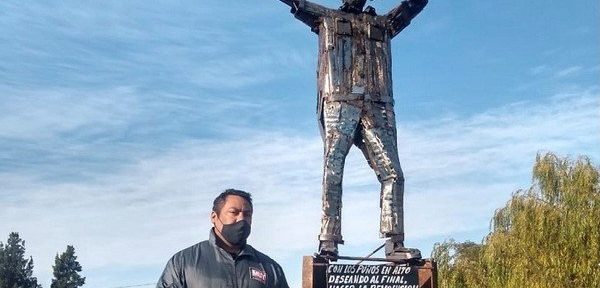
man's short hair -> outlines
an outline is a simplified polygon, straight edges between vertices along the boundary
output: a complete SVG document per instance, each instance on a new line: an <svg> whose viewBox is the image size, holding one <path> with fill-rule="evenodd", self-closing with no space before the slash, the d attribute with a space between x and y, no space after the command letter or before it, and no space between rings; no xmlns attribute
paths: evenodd
<svg viewBox="0 0 600 288"><path fill-rule="evenodd" d="M241 197L247 201L250 205L251 208L253 208L251 194L247 192L241 190L233 189L229 188L231 189L227 189L215 198L213 202L213 206L212 210L216 213L219 214L226 200L227 196L233 195Z"/></svg>

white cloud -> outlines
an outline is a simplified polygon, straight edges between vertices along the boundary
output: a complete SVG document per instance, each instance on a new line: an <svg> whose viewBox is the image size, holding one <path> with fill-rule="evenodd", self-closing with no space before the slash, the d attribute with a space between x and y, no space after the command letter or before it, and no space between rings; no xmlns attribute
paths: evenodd
<svg viewBox="0 0 600 288"><path fill-rule="evenodd" d="M573 66L557 71L554 76L557 78L562 78L576 75L577 74L581 71L582 71L583 67L579 66Z"/></svg>
<svg viewBox="0 0 600 288"><path fill-rule="evenodd" d="M131 87L118 87L118 88L89 92L69 89L49 91L17 91L7 88L0 89L3 100L0 104L0 137L11 139L41 141L59 137L61 133L71 132L80 129L88 129L92 130L102 126L106 129L125 126L139 111L140 104Z"/></svg>
<svg viewBox="0 0 600 288"><path fill-rule="evenodd" d="M307 138L274 132L255 131L253 137L234 140L188 140L152 158L140 158L107 174L99 175L89 182L49 182L35 175L25 175L5 172L0 175L0 181L4 186L0 208L2 236L11 231L19 231L28 244L27 252L34 256L37 273L44 282L49 281L52 257L67 244L74 244L85 270L90 271L112 267L135 267L141 264L155 266L157 275L167 258L174 252L205 238L209 227L208 214L214 195L227 187L238 187L255 193L256 209L252 241L258 247L282 262L292 283L299 283L299 255L309 255L316 247L320 211L321 141L317 135ZM463 119L430 120L425 122L399 123L400 156L407 180L406 210L407 236L409 243L440 241L445 237L459 233L485 230L492 212L507 200L511 192L529 184L529 170L537 150L550 150L562 154L587 154L599 160L600 98L597 91L592 90L570 95L559 95L539 104L521 103L506 106ZM378 184L374 175L357 149L353 149L347 162L344 202L344 236L348 244L341 250L377 246L378 240ZM99 287L100 279L88 278L89 287Z"/></svg>
<svg viewBox="0 0 600 288"><path fill-rule="evenodd" d="M189 81L203 88L221 90L241 88L263 83L271 82L276 79L291 72L289 67L300 67L307 68L312 61L307 55L296 50L285 51L282 46L272 43L264 47L265 52L255 53L249 53L245 55L234 55L236 56L215 54L204 62L202 66L191 70Z"/></svg>
<svg viewBox="0 0 600 288"><path fill-rule="evenodd" d="M539 65L530 69L530 74L534 75L538 75L548 70L548 67L545 65Z"/></svg>
<svg viewBox="0 0 600 288"><path fill-rule="evenodd" d="M276 37L282 33L280 28L272 27L266 32L264 19L270 18L275 14L289 17L282 3L273 4L246 2L235 3L235 8L215 0L201 3L185 1L166 6L159 3L125 2L82 3L78 2L57 4L49 3L30 3L26 5L19 3L0 4L7 11L0 21L0 27L13 27L0 34L0 39L7 43L0 47L0 51L6 59L1 65L0 73L8 83L27 84L33 85L41 83L63 87L89 87L91 83L101 86L121 85L154 87L158 84L189 87L188 91L207 88L218 91L237 89L264 83L275 78L296 73L290 67L310 70L308 63L312 63L313 54L298 47L291 47Z"/></svg>

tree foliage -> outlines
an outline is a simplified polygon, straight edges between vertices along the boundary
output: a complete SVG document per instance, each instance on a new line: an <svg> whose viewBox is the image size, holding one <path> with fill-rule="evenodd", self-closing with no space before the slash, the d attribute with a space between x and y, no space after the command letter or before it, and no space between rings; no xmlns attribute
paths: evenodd
<svg viewBox="0 0 600 288"><path fill-rule="evenodd" d="M438 262L440 281L440 287L530 287L539 288L562 287L600 287L600 173L598 168L593 166L588 158L581 157L575 161L549 153L544 155L538 155L533 170L533 184L529 189L517 191L503 208L497 210L492 220L492 229L481 245L448 241L436 245L433 255Z"/></svg>
<svg viewBox="0 0 600 288"><path fill-rule="evenodd" d="M436 261L438 266L438 274L443 281L440 281L441 287L463 288L472 287L484 287L483 278L480 269L480 258L481 250L483 246L469 241L462 243L458 243L452 239L440 244L436 244L434 248L433 257Z"/></svg>
<svg viewBox="0 0 600 288"><path fill-rule="evenodd" d="M73 246L68 245L66 251L60 255L57 254L55 258L55 264L53 267L54 273L53 271L54 278L52 279L51 288L76 288L85 284L85 277L81 277L79 274L82 270L80 263L76 260L75 251Z"/></svg>
<svg viewBox="0 0 600 288"><path fill-rule="evenodd" d="M25 241L20 238L18 233L14 232L10 234L6 245L0 242L0 288L42 288L37 282L37 278L32 276L33 272L33 259L30 257L29 259L25 259Z"/></svg>

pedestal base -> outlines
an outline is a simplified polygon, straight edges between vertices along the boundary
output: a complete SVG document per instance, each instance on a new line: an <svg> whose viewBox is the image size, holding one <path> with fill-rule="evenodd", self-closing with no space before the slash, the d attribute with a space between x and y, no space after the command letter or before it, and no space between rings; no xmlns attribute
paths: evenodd
<svg viewBox="0 0 600 288"><path fill-rule="evenodd" d="M425 259L402 264L394 263L375 265L332 264L321 258L310 256L303 256L303 265L302 288L437 288L437 270L436 263L431 259Z"/></svg>

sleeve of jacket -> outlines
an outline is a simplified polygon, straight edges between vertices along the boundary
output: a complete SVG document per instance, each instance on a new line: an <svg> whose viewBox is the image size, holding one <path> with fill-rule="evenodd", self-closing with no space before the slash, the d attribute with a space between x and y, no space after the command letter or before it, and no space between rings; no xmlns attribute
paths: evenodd
<svg viewBox="0 0 600 288"><path fill-rule="evenodd" d="M272 276L272 281L269 281L268 287L275 288L289 288L284 272L281 266L275 261L268 256L256 250L256 256L260 259L261 263L264 263L264 267L268 270L268 275Z"/></svg>
<svg viewBox="0 0 600 288"><path fill-rule="evenodd" d="M275 267L278 280L277 283L277 288L289 288L289 286L288 284L284 273L283 270L279 264L276 264Z"/></svg>
<svg viewBox="0 0 600 288"><path fill-rule="evenodd" d="M391 37L393 37L400 33L403 29L409 25L411 21L416 15L420 13L427 4L429 0L404 0L397 7L393 9L385 15L390 26L391 32Z"/></svg>
<svg viewBox="0 0 600 288"><path fill-rule="evenodd" d="M319 24L318 19L325 15L331 10L327 8L318 4L316 4L306 0L293 0L291 11L295 17L310 27L313 31L317 28Z"/></svg>
<svg viewBox="0 0 600 288"><path fill-rule="evenodd" d="M182 264L179 260L179 256L178 258L175 254L168 262L157 284L157 288L185 288L185 282L183 278L182 271L183 269Z"/></svg>

